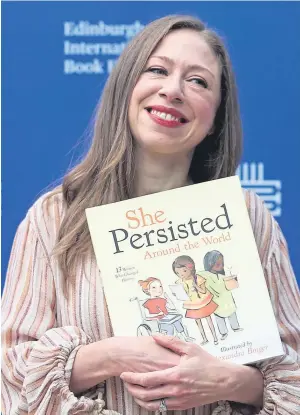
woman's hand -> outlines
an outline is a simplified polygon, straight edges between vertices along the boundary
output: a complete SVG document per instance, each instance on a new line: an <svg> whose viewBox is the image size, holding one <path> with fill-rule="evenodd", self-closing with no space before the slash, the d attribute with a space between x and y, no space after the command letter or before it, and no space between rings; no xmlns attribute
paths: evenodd
<svg viewBox="0 0 300 415"><path fill-rule="evenodd" d="M136 402L142 407L150 411L159 410L160 400L164 397L168 410L184 410L212 403L221 400L229 400L259 405L262 401L263 383L261 374L255 369L242 366L223 361L213 356L195 344L187 343L171 336L153 336L156 342L162 346L171 350L181 356L179 366L151 373L125 373L121 375L129 392L134 396Z"/></svg>
<svg viewBox="0 0 300 415"><path fill-rule="evenodd" d="M141 336L139 337L113 337L109 339L110 347L108 352L110 360L113 362L116 369L114 375L117 376L124 372L129 372L144 373L163 370L173 367L179 364L180 360L180 356L176 353L162 346L150 336Z"/></svg>
<svg viewBox="0 0 300 415"><path fill-rule="evenodd" d="M173 367L179 364L180 360L180 356L172 351L160 345L150 336L142 337L112 337L83 346L77 352L73 366L70 384L70 388L75 394L86 390L114 376L119 376L123 372L135 372L144 373L154 371L158 371Z"/></svg>

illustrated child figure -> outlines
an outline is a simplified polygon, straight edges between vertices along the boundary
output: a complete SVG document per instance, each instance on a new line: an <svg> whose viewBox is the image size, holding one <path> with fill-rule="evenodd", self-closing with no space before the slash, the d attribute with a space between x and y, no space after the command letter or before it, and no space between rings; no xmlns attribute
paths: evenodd
<svg viewBox="0 0 300 415"><path fill-rule="evenodd" d="M183 306L186 310L186 318L195 319L203 339L202 344L206 344L208 340L201 320L205 317L213 337L215 346L218 344L218 340L213 322L211 316L216 310L218 306L213 300L213 296L207 289L205 285L205 279L197 274L196 275L195 264L192 258L188 256L178 256L172 264L173 272L180 278L176 283L182 284L190 300L183 303Z"/></svg>
<svg viewBox="0 0 300 415"><path fill-rule="evenodd" d="M152 319L159 320L160 331L166 333L164 334L173 335L175 329L180 338L186 341L190 341L195 339L190 338L185 331L182 322L182 316L179 314L170 314L169 311L176 311L174 305L163 296L164 292L162 285L160 280L156 278L150 277L149 279L137 281L141 287L144 293L150 297L143 303L143 307L147 310L148 317L146 318Z"/></svg>
<svg viewBox="0 0 300 415"><path fill-rule="evenodd" d="M210 292L214 295L214 301L218 306L214 313L216 321L220 334L222 335L221 340L224 340L228 335L228 330L225 319L227 318L233 331L239 331L243 330L240 326L237 318L236 309L236 305L231 291L226 288L224 277L225 276L224 265L224 258L220 251L214 250L213 251L207 252L204 258L204 269L210 272L205 274L206 286Z"/></svg>

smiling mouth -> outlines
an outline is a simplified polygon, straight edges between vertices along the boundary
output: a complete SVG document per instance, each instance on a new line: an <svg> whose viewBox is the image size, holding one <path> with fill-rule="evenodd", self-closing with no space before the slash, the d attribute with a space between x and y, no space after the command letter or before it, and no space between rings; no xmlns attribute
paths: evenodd
<svg viewBox="0 0 300 415"><path fill-rule="evenodd" d="M188 122L188 120L182 117L179 118L174 116L169 113L158 111L150 107L148 107L144 109L146 109L148 113L155 115L157 117L167 121L175 121L179 123L184 124Z"/></svg>

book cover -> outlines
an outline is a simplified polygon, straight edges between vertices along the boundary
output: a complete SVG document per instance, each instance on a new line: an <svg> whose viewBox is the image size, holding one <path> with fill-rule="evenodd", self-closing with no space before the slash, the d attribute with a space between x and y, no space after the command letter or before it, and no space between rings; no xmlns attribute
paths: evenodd
<svg viewBox="0 0 300 415"><path fill-rule="evenodd" d="M245 364L284 354L246 205L243 191L238 176L226 178L166 191L87 209L86 214L98 266L100 270L113 329L115 336L146 336L159 333L176 336L188 342L195 342L217 357Z"/></svg>

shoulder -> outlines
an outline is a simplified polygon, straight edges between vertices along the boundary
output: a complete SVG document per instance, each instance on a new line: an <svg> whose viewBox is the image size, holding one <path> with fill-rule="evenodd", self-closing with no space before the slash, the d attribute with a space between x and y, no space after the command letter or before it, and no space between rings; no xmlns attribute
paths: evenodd
<svg viewBox="0 0 300 415"><path fill-rule="evenodd" d="M143 302L143 306L147 308L147 307L151 307L151 304L155 303L155 300L157 299L149 298L147 300Z"/></svg>
<svg viewBox="0 0 300 415"><path fill-rule="evenodd" d="M197 280L197 284L199 285L203 285L201 284L205 283L206 279L205 278L201 273L202 272L196 272Z"/></svg>
<svg viewBox="0 0 300 415"><path fill-rule="evenodd" d="M267 207L263 199L258 196L255 192L249 190L243 189L246 204L255 240L257 245L261 260L263 262L267 261L273 250L278 236L279 225L270 211Z"/></svg>
<svg viewBox="0 0 300 415"><path fill-rule="evenodd" d="M271 214L264 201L264 200L251 190L243 189L244 196L247 208L252 222L256 222L257 221L263 217L270 216Z"/></svg>
<svg viewBox="0 0 300 415"><path fill-rule="evenodd" d="M213 275L215 275L210 272L210 271L203 270L199 270L199 272L197 269L196 273L198 278L203 279L204 281L206 280Z"/></svg>
<svg viewBox="0 0 300 415"><path fill-rule="evenodd" d="M26 216L30 223L33 228L39 237L47 237L51 239L56 239L57 234L64 215L65 209L64 201L62 192L60 187L59 187L49 192L45 193L37 199L29 209Z"/></svg>
<svg viewBox="0 0 300 415"><path fill-rule="evenodd" d="M244 196L251 223L254 228L262 225L264 227L268 226L271 227L275 226L276 222L273 216L262 198L258 196L255 192L245 189L243 189Z"/></svg>

